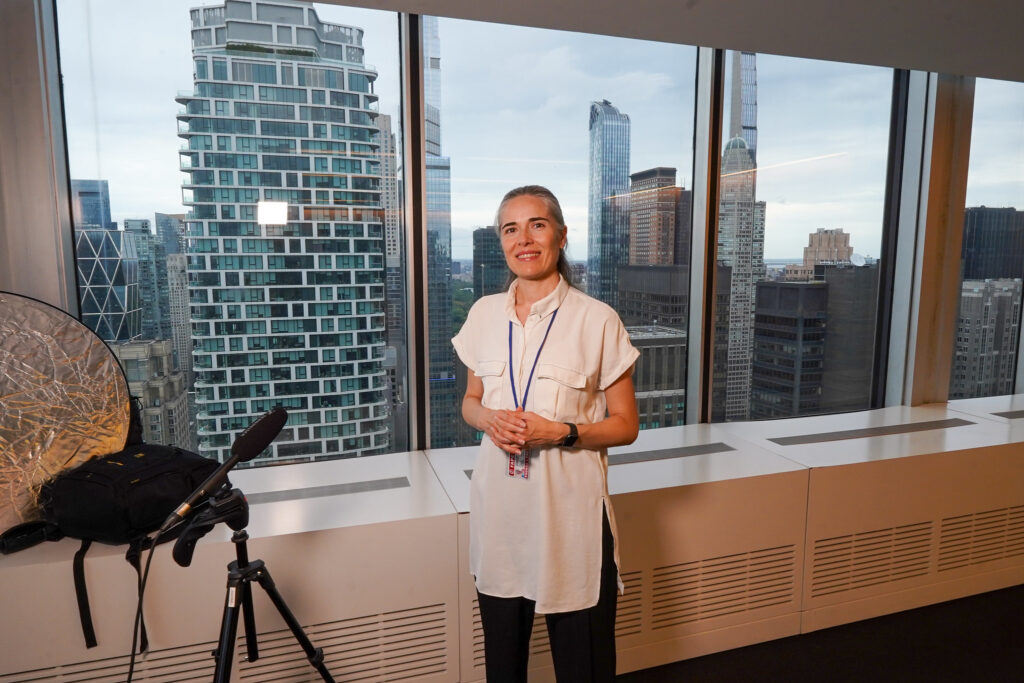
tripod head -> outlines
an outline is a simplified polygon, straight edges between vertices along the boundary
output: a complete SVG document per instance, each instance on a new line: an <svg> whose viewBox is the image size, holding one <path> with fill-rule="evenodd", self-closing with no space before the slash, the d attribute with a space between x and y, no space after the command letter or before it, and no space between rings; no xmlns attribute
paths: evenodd
<svg viewBox="0 0 1024 683"><path fill-rule="evenodd" d="M236 532L247 527L249 516L249 507L243 493L237 488L231 488L225 483L212 497L197 510L187 523L176 541L172 551L172 556L178 565L184 567L190 566L193 556L196 543L219 523L223 522Z"/></svg>

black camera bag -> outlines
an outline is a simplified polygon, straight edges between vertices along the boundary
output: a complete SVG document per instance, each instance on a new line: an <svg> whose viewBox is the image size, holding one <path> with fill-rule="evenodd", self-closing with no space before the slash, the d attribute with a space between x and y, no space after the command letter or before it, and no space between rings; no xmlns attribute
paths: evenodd
<svg viewBox="0 0 1024 683"><path fill-rule="evenodd" d="M148 534L158 529L163 521L219 466L218 462L172 446L136 443L118 453L92 459L58 476L41 488L39 500L45 519L62 535L82 539L82 545L74 559L74 576L79 610L87 646L96 646L84 575L84 556L93 541L116 545L128 544L126 559L140 573L140 553L149 546ZM143 625L140 651L146 650L148 645ZM160 538L161 542L174 538L177 534L173 531Z"/></svg>

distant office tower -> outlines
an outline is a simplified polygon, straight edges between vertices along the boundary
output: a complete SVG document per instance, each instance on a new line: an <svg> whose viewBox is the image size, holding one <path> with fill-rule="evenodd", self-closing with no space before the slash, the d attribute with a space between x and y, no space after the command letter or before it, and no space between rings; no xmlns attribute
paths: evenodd
<svg viewBox="0 0 1024 683"><path fill-rule="evenodd" d="M837 412L870 409L873 376L879 276L878 261L864 266L854 266L847 264L820 264L815 267L815 281L824 281L828 286L826 332L821 384L821 412Z"/></svg>
<svg viewBox="0 0 1024 683"><path fill-rule="evenodd" d="M710 413L712 422L724 421L726 417L726 405L729 352L729 328L731 311L730 304L732 287L731 282L731 268L720 261L715 265L714 296L714 324L712 358L711 408Z"/></svg>
<svg viewBox="0 0 1024 683"><path fill-rule="evenodd" d="M803 249L803 263L799 265L795 264L787 264L784 268L782 279L789 281L807 281L815 278L815 266L822 264L849 264L854 251L849 243L850 235L841 229L829 229L819 228L816 232L809 234L809 245Z"/></svg>
<svg viewBox="0 0 1024 683"><path fill-rule="evenodd" d="M183 254L169 254L167 258L167 280L169 315L172 345L174 350L175 367L185 375L187 386L191 388L194 380L192 368L192 348L187 263L187 256Z"/></svg>
<svg viewBox="0 0 1024 683"><path fill-rule="evenodd" d="M437 17L423 17L423 42L426 175L427 230L428 324L430 415L430 445L435 448L457 446L457 435L452 427L461 418L455 373L455 359L450 340L452 336L451 233L451 160L442 154L441 121L441 64L439 31Z"/></svg>
<svg viewBox="0 0 1024 683"><path fill-rule="evenodd" d="M759 282L756 286L756 308L750 406L750 418L757 419L795 416L817 413L821 407L822 364L825 352L828 284L816 282L795 283L783 282Z"/></svg>
<svg viewBox="0 0 1024 683"><path fill-rule="evenodd" d="M978 280L1004 278L1024 278L1024 212L1013 208L993 208L983 207L966 207L965 212L962 257L964 280Z"/></svg>
<svg viewBox="0 0 1024 683"><path fill-rule="evenodd" d="M630 265L618 267L618 312L625 325L658 325L683 330L687 328L689 279L689 268L685 265Z"/></svg>
<svg viewBox="0 0 1024 683"><path fill-rule="evenodd" d="M626 327L631 343L640 353L633 376L639 420L641 429L650 429L684 424L685 418L686 332L680 329L655 325Z"/></svg>
<svg viewBox="0 0 1024 683"><path fill-rule="evenodd" d="M108 181L104 180L71 179L72 213L74 226L79 229L89 227L116 230L116 225L111 218L111 210Z"/></svg>
<svg viewBox="0 0 1024 683"><path fill-rule="evenodd" d="M138 276L138 263L134 235L121 231L97 228L75 230L76 257L82 322L107 342L135 340L141 335L141 309Z"/></svg>
<svg viewBox="0 0 1024 683"><path fill-rule="evenodd" d="M734 137L728 143L723 154L719 198L718 261L730 268L730 292L727 372L724 377L715 377L716 382L726 382L725 418L729 420L746 420L749 412L755 287L765 276L764 253L765 202L756 200L756 171L753 160L742 137Z"/></svg>
<svg viewBox="0 0 1024 683"><path fill-rule="evenodd" d="M742 137L746 143L751 159L756 167L757 161L757 92L756 53L748 52L733 52L733 66L731 82L730 122L729 137Z"/></svg>
<svg viewBox="0 0 1024 683"><path fill-rule="evenodd" d="M950 399L968 398L1011 394L1014 390L1015 371L1021 327L1022 280L1016 279L965 280L962 284L959 315L950 386Z"/></svg>
<svg viewBox="0 0 1024 683"><path fill-rule="evenodd" d="M233 2L190 10L196 92L176 98L187 110L178 116L180 134L188 145L182 153L188 221L193 360L201 453L224 459L238 434L264 412L279 404L290 410L289 423L264 457L282 462L379 454L390 449L385 369L385 271L380 149L374 69L364 64L362 29L321 22L310 3L276 0L272 2ZM288 217L257 221L260 201L286 202Z"/></svg>
<svg viewBox="0 0 1024 683"><path fill-rule="evenodd" d="M473 295L474 301L484 296L502 291L509 275L509 271L495 226L474 229L473 236Z"/></svg>
<svg viewBox="0 0 1024 683"><path fill-rule="evenodd" d="M178 446L187 450L195 450L194 438L189 422L186 376L173 367L173 349L171 340L142 340L113 344L111 347L125 371L131 395L142 402L142 414L143 440L148 443Z"/></svg>
<svg viewBox="0 0 1024 683"><path fill-rule="evenodd" d="M409 449L408 435L409 429L408 416L406 294L404 235L402 219L401 189L398 173L398 147L390 115L381 115L376 119L380 133L380 147L382 182L382 205L384 212L387 347L383 363L387 378L389 401L391 444L393 450L404 451Z"/></svg>
<svg viewBox="0 0 1024 683"><path fill-rule="evenodd" d="M141 326L141 335L144 340L171 339L167 262L164 246L151 231L149 219L125 219L124 224L125 232L130 233L134 236L138 261L139 296L142 309Z"/></svg>
<svg viewBox="0 0 1024 683"><path fill-rule="evenodd" d="M629 235L629 265L687 265L689 261L690 207L690 193L684 189L675 185L676 168L657 167L630 175Z"/></svg>
<svg viewBox="0 0 1024 683"><path fill-rule="evenodd" d="M629 202L630 120L628 115L622 113L607 100L591 103L589 121L588 253L587 291L592 296L616 308L618 266L629 262Z"/></svg>
<svg viewBox="0 0 1024 683"><path fill-rule="evenodd" d="M185 214L171 214L155 213L155 225L157 240L162 244L166 255L182 253L186 253Z"/></svg>

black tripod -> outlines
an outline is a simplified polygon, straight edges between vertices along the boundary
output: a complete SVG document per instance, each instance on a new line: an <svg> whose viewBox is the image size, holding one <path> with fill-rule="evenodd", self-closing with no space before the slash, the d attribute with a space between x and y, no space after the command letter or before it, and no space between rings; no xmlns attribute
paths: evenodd
<svg viewBox="0 0 1024 683"><path fill-rule="evenodd" d="M175 544L173 555L176 562L183 567L189 566L196 542L219 522L224 522L235 531L231 539L236 551L236 559L228 564L227 590L217 650L213 654L216 661L213 683L228 683L230 678L240 610L243 617L248 661L257 661L259 656L252 599L252 582L256 581L265 591L304 651L308 660L327 683L335 682L325 665L322 648L315 648L278 591L270 574L262 560L249 560L247 546L248 535L244 528L248 522L248 505L240 490L225 487L209 502L209 506L195 514Z"/></svg>

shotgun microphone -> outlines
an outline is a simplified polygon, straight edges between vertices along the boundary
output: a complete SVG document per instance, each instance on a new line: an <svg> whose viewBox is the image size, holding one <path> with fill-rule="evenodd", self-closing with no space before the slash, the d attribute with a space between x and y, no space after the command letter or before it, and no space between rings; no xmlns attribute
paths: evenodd
<svg viewBox="0 0 1024 683"><path fill-rule="evenodd" d="M269 446L282 430L287 420L287 411L279 405L262 416L241 433L233 443L229 459L210 475L175 511L171 513L158 530L157 536L161 535L185 518L197 503L223 485L228 473L237 463L253 459Z"/></svg>

